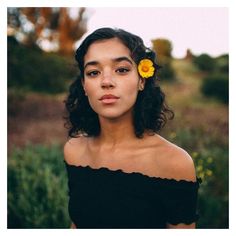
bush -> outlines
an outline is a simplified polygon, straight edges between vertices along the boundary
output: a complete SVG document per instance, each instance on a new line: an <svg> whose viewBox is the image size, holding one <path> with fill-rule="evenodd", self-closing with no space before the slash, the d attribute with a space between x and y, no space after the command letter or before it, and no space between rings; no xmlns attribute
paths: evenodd
<svg viewBox="0 0 236 236"><path fill-rule="evenodd" d="M159 70L158 74L158 78L159 77L161 81L165 82L166 81L171 81L175 80L175 72L171 66L171 63L168 63L160 65L163 67Z"/></svg>
<svg viewBox="0 0 236 236"><path fill-rule="evenodd" d="M152 40L152 48L155 52L157 56L157 60L158 64L162 67L158 72L158 74L159 78L163 81L171 81L175 79L175 72L172 67L171 65L172 55L171 56L172 50L172 42L166 39L160 39L162 38L158 39Z"/></svg>
<svg viewBox="0 0 236 236"><path fill-rule="evenodd" d="M228 85L229 86L228 76L223 74L218 74L216 75L211 75L207 77L204 78L203 81L201 88L201 91L205 96L217 98L219 100L224 103L228 103L229 97Z"/></svg>
<svg viewBox="0 0 236 236"><path fill-rule="evenodd" d="M170 133L169 139L186 150L190 154L194 161L197 176L201 178L202 182L199 189L198 210L200 216L197 224L197 228L229 228L229 220L228 216L229 212L229 203L228 199L229 187L229 170L228 172L229 163L228 159L229 155L227 145L220 145L209 135L207 135L202 131L198 129L183 128L179 128L176 133Z"/></svg>
<svg viewBox="0 0 236 236"><path fill-rule="evenodd" d="M8 87L21 88L38 92L59 93L65 91L66 87L67 81L72 78L75 73L74 69L69 67L69 63L67 59L60 56L56 54L50 53L45 53L36 47L32 48L27 47L18 43L14 38L8 36Z"/></svg>
<svg viewBox="0 0 236 236"><path fill-rule="evenodd" d="M217 68L220 74L221 73L228 74L229 72L229 58L228 54L223 54L225 55L222 55L216 58L217 66Z"/></svg>
<svg viewBox="0 0 236 236"><path fill-rule="evenodd" d="M207 54L202 54L199 56L195 56L193 59L193 63L196 64L199 69L203 71L210 72L214 70L215 68L215 60Z"/></svg>
<svg viewBox="0 0 236 236"><path fill-rule="evenodd" d="M67 180L66 171L64 166L62 153L60 146L54 146L50 148L42 146L30 146L30 145L23 149L14 149L8 160L8 228L69 228L69 217L67 211L68 198L67 193Z"/></svg>
<svg viewBox="0 0 236 236"><path fill-rule="evenodd" d="M200 189L199 194L199 201L198 201L200 217L198 224L199 228L229 228L229 198L228 200L229 189L228 156L228 147L213 147L207 150L202 150L199 154L195 159L198 172L199 167L203 166L203 170L207 166L204 176L204 180Z"/></svg>

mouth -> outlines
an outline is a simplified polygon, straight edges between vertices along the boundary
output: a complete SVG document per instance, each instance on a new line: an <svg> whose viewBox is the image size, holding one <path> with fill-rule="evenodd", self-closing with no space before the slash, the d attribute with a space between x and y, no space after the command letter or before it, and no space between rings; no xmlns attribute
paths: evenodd
<svg viewBox="0 0 236 236"><path fill-rule="evenodd" d="M107 94L109 95L104 95L98 100L100 101L104 104L112 104L116 102L116 101L120 98L116 96L111 94Z"/></svg>

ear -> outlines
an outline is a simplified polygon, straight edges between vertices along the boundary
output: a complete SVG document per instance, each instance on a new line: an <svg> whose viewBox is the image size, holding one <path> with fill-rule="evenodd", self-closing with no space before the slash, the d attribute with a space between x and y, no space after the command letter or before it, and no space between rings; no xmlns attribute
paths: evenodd
<svg viewBox="0 0 236 236"><path fill-rule="evenodd" d="M84 78L81 78L81 83L84 89Z"/></svg>
<svg viewBox="0 0 236 236"><path fill-rule="evenodd" d="M145 79L140 77L138 84L138 90L140 91L144 90L146 80Z"/></svg>
<svg viewBox="0 0 236 236"><path fill-rule="evenodd" d="M81 82L83 88L85 93L85 96L87 96L87 94L85 88L84 79L82 79Z"/></svg>

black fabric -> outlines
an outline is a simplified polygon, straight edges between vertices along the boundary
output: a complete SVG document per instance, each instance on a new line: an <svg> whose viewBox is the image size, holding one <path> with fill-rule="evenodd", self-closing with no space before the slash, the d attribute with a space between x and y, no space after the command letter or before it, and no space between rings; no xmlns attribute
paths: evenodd
<svg viewBox="0 0 236 236"><path fill-rule="evenodd" d="M166 179L155 177L151 177L138 173L125 173L119 169L114 171L103 167L98 169L94 169L88 166L86 167L69 165L65 161L68 176L69 202L68 207L70 218L77 228L166 228L167 223L175 224L182 223L189 224L195 222L199 216L196 214L197 198L200 179L195 182L182 180L178 181L173 179Z"/></svg>

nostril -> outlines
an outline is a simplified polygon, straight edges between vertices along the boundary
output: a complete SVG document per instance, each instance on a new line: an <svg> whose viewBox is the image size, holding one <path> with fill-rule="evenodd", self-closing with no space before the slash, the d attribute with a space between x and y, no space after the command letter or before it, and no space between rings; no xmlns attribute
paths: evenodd
<svg viewBox="0 0 236 236"><path fill-rule="evenodd" d="M113 80L111 79L105 79L101 81L101 87L104 88L111 88L115 86L115 84Z"/></svg>
<svg viewBox="0 0 236 236"><path fill-rule="evenodd" d="M100 87L105 88L113 88L115 86L111 84L104 84Z"/></svg>

